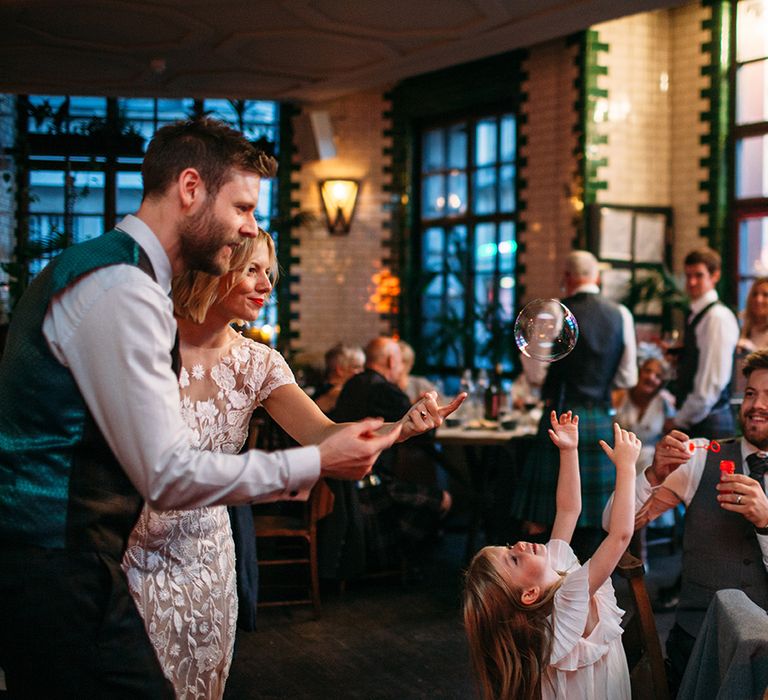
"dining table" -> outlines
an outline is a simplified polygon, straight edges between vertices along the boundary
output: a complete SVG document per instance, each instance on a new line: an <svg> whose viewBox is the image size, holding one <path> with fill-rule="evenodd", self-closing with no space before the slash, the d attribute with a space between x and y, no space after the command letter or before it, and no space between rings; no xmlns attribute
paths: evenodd
<svg viewBox="0 0 768 700"><path fill-rule="evenodd" d="M465 557L468 562L476 552L476 545L481 527L485 530L485 540L491 544L501 544L505 533L504 523L509 517L509 505L520 466L537 433L541 411L516 414L500 421L473 420L457 424L445 424L436 431L435 441L443 447L457 447L462 449L468 477L465 482L467 488L469 513Z"/></svg>

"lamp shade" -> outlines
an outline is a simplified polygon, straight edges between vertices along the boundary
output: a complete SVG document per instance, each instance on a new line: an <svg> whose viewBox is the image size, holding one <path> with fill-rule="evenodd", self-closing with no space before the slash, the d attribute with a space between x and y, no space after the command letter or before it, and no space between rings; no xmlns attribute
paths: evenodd
<svg viewBox="0 0 768 700"><path fill-rule="evenodd" d="M359 186L359 182L351 179L328 179L320 181L320 188L323 205L328 225L328 229L331 234L344 234L349 232L356 205Z"/></svg>

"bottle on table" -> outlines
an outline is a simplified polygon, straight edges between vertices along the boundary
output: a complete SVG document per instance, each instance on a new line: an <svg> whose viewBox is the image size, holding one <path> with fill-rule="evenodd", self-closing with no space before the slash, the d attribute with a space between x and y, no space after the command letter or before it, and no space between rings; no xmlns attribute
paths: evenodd
<svg viewBox="0 0 768 700"><path fill-rule="evenodd" d="M486 420L493 421L497 421L499 418L503 393L502 386L502 378L503 368L500 363L495 366L495 370L493 376L484 393L484 416Z"/></svg>

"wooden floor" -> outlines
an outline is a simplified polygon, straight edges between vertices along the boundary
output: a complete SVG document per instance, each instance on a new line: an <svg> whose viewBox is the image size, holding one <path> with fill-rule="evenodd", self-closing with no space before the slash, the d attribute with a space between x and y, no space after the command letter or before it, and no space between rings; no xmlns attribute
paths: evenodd
<svg viewBox="0 0 768 700"><path fill-rule="evenodd" d="M425 563L423 583L404 585L395 580L373 580L356 583L344 593L323 592L323 617L315 622L309 608L260 609L259 629L255 632L239 634L225 700L308 698L357 699L374 700L383 699L476 698L460 618L460 591L465 537L459 533L445 535L430 561ZM672 583L679 567L679 554L651 551L647 581L652 596L658 587ZM672 621L672 613L657 615L660 636L664 639ZM627 597L617 581L619 604Z"/></svg>
<svg viewBox="0 0 768 700"><path fill-rule="evenodd" d="M424 581L404 584L396 578L364 580L349 586L343 594L333 591L323 593L323 613L319 621L312 620L311 608L260 609L259 628L256 632L238 634L233 665L225 696L226 700L286 698L382 699L389 698L468 698L474 696L466 646L460 619L460 560L463 538L448 534L424 569Z"/></svg>

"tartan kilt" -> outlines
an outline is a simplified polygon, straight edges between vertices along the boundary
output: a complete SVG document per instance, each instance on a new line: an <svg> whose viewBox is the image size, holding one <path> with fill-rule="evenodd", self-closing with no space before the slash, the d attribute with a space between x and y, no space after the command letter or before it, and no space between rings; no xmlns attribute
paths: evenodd
<svg viewBox="0 0 768 700"><path fill-rule="evenodd" d="M439 522L442 492L436 488L404 481L385 474L380 474L381 484L363 486L357 492L363 521L367 568L371 570L399 567L403 557L413 553L423 543L435 534Z"/></svg>
<svg viewBox="0 0 768 700"><path fill-rule="evenodd" d="M615 467L599 445L598 440L603 438L609 445L613 443L613 424L616 418L609 409L574 405L570 410L579 417L579 467L581 479L582 508L577 527L601 527L603 509L615 487ZM540 523L550 527L554 523L556 490L559 471L559 451L552 442L547 431L551 427L549 411L545 410L540 423L535 444L531 448L524 464L512 499L511 514L515 519Z"/></svg>

